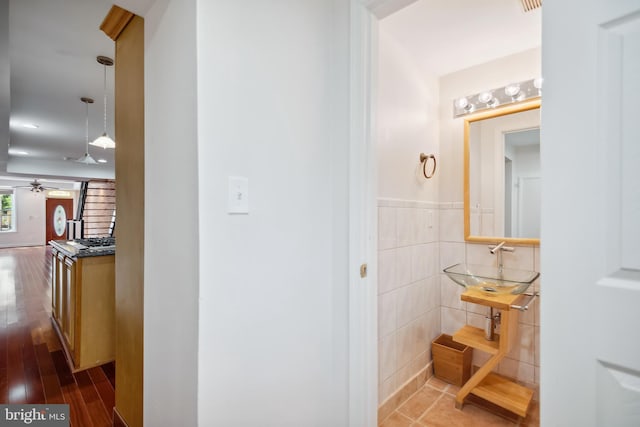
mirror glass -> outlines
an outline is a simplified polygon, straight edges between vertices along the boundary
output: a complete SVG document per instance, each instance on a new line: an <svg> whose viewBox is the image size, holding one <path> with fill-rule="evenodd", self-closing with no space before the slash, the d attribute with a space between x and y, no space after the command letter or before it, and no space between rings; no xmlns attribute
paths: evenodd
<svg viewBox="0 0 640 427"><path fill-rule="evenodd" d="M513 243L540 244L540 99L531 102L505 107L469 117L465 121L465 237L466 241L489 242L503 240Z"/></svg>

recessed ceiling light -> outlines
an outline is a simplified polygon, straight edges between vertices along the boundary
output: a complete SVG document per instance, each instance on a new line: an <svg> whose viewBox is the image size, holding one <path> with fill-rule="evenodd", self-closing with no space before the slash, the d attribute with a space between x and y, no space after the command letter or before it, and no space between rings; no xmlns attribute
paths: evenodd
<svg viewBox="0 0 640 427"><path fill-rule="evenodd" d="M107 160L103 159L98 159L98 161L97 159L98 163L107 163Z"/></svg>
<svg viewBox="0 0 640 427"><path fill-rule="evenodd" d="M30 123L26 123L22 125L24 128L33 129L37 129L40 127L36 124Z"/></svg>

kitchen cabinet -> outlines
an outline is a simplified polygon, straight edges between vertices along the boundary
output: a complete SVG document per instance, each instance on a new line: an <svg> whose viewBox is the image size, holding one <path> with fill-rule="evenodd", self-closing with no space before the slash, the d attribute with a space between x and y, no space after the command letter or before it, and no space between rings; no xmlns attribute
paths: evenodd
<svg viewBox="0 0 640 427"><path fill-rule="evenodd" d="M66 257L64 253L53 249L52 254L51 281L52 289L52 317L60 328L66 322L65 315L67 302L65 296L63 282L65 271L65 261Z"/></svg>
<svg viewBox="0 0 640 427"><path fill-rule="evenodd" d="M52 322L61 341L72 372L80 371L115 360L115 255L79 256L53 249L52 254L52 261L56 260L51 270L52 290ZM53 251L57 252L54 259Z"/></svg>
<svg viewBox="0 0 640 427"><path fill-rule="evenodd" d="M63 286L64 304L64 308L62 330L65 339L72 356L75 356L75 334L74 336L76 319L76 284L75 273L76 261L72 258L66 257L64 265L64 274L62 282Z"/></svg>
<svg viewBox="0 0 640 427"><path fill-rule="evenodd" d="M57 322L59 321L59 292L60 284L59 286L58 261L58 255L59 253L54 247L51 252L51 285L52 307L52 315L53 319Z"/></svg>

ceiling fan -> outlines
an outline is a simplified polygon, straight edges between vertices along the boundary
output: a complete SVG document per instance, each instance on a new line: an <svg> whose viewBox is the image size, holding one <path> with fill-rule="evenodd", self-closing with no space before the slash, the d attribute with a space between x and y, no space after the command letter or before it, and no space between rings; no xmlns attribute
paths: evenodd
<svg viewBox="0 0 640 427"><path fill-rule="evenodd" d="M46 187L41 184L36 177L34 180L27 185L23 186L17 186L13 188L30 188L31 193L32 192L40 192L51 189L59 189L56 187Z"/></svg>

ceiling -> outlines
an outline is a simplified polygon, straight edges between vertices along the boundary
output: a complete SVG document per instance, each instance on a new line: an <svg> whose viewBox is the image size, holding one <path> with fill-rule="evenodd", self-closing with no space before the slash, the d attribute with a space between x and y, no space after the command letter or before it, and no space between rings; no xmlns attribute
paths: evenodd
<svg viewBox="0 0 640 427"><path fill-rule="evenodd" d="M114 151L90 146L89 153L96 159L106 159L106 164L86 165L64 159L82 157L86 148L85 128L86 106L79 98L91 97L96 101L89 105L89 141L103 134L104 119L103 100L104 69L96 60L98 54L114 58L115 44L98 28L112 5L105 0L9 0L8 52L10 72L10 93L9 142L1 141L0 150L8 153L6 167L8 174L28 175L34 177L101 178L114 178ZM107 69L108 106L107 117L107 132L114 137L113 66ZM36 124L38 129L24 128L24 124Z"/></svg>
<svg viewBox="0 0 640 427"><path fill-rule="evenodd" d="M536 128L534 129L530 129L518 131L514 131L505 133L505 142L511 146L516 147L520 147L536 145L540 145L540 128Z"/></svg>
<svg viewBox="0 0 640 427"><path fill-rule="evenodd" d="M541 8L525 13L520 0L419 0L380 21L380 29L414 58L417 64L424 72L434 76L441 76L532 48L539 47L541 43Z"/></svg>
<svg viewBox="0 0 640 427"><path fill-rule="evenodd" d="M93 140L103 132L103 67L95 61L98 54L114 58L114 43L98 28L112 5L109 0L11 0L0 3L0 9L8 8L9 25L0 25L0 119L0 173L4 175L76 179L114 177L114 151L90 146L90 153L95 159L104 158L109 163L98 165L85 165L63 159L81 157L85 150L85 105L79 99L84 96L93 98L96 102L89 107L89 139ZM415 58L417 63L426 73L439 76L541 45L541 9L525 13L519 0L419 0L380 21L380 28ZM107 69L108 86L108 133L114 137L113 67ZM37 124L37 129L24 128L23 124Z"/></svg>

